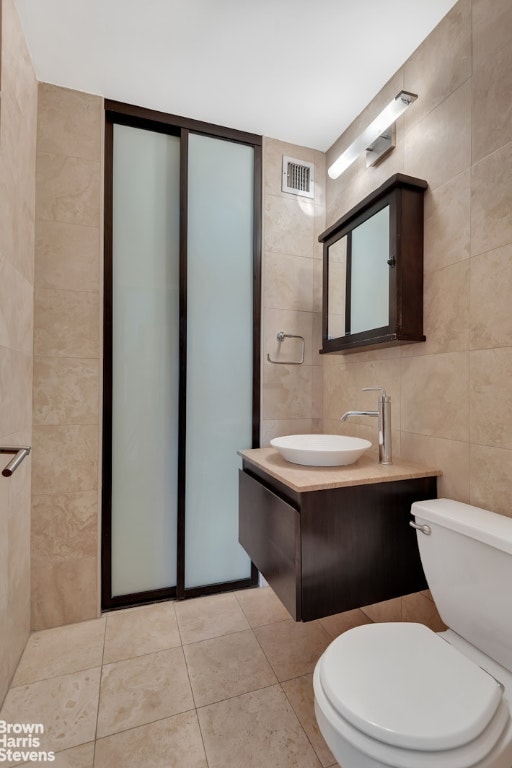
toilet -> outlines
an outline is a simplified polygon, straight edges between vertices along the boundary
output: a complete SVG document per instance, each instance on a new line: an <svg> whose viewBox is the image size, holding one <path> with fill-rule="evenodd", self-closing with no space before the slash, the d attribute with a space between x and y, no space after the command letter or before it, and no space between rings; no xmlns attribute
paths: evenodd
<svg viewBox="0 0 512 768"><path fill-rule="evenodd" d="M512 768L512 519L446 498L413 503L412 508L421 558L429 587L443 621L450 628L438 634L418 623L387 623L363 625L349 630L333 641L320 658L314 672L315 715L322 735L341 768Z"/></svg>

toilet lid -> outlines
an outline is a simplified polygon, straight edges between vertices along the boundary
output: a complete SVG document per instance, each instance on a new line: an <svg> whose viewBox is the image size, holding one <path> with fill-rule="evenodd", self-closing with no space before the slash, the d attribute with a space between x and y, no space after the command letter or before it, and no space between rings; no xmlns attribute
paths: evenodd
<svg viewBox="0 0 512 768"><path fill-rule="evenodd" d="M481 734L495 715L502 698L502 690L496 680L425 626L412 623L383 623L357 627L341 635L327 648L319 663L320 682L326 696L335 710L358 729L372 737L388 744L410 749L434 751L461 747Z"/></svg>

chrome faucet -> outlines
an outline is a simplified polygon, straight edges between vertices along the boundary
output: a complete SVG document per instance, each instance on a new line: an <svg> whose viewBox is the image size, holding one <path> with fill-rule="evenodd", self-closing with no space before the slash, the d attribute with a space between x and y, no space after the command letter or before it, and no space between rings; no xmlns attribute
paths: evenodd
<svg viewBox="0 0 512 768"><path fill-rule="evenodd" d="M345 421L351 416L370 416L378 418L379 463L384 464L392 464L391 427L391 398L386 395L386 390L381 387L365 387L361 391L379 391L378 404L378 410L374 411L346 411L340 418L341 421Z"/></svg>

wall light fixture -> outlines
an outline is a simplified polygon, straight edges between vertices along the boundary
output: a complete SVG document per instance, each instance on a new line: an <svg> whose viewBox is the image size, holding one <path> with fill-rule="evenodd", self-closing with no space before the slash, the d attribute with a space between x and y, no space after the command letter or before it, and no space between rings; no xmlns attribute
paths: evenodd
<svg viewBox="0 0 512 768"><path fill-rule="evenodd" d="M367 150L367 167L374 164L394 148L394 124L397 119L417 98L417 94L402 90L397 95L339 157L335 161L328 169L328 175L333 179L337 179L357 158L363 151Z"/></svg>

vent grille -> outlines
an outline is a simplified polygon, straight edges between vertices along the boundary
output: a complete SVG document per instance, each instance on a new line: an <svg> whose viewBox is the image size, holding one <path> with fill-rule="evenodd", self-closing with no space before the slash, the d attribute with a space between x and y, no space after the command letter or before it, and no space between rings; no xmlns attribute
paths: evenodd
<svg viewBox="0 0 512 768"><path fill-rule="evenodd" d="M297 160L283 155L282 187L282 191L310 198L314 198L314 164Z"/></svg>

